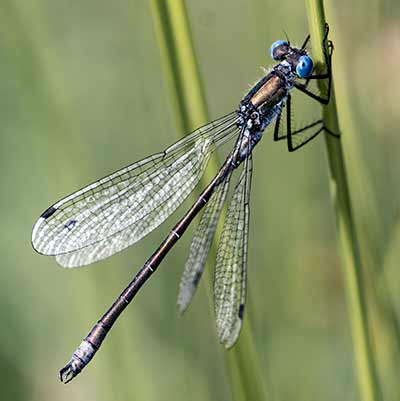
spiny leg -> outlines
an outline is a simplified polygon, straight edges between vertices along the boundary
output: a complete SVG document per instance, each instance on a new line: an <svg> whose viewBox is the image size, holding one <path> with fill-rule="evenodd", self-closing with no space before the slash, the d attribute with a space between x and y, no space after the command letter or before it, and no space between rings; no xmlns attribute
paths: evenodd
<svg viewBox="0 0 400 401"><path fill-rule="evenodd" d="M277 117L275 124L273 137L274 141L278 141L286 138L286 135L282 136L279 136L280 120L281 122L282 111Z"/></svg>
<svg viewBox="0 0 400 401"><path fill-rule="evenodd" d="M278 141L280 140L287 139L288 150L292 152L297 150L318 136L318 134L324 131L335 137L339 138L339 135L334 133L323 125L323 121L320 119L313 122L297 130L292 131L291 122L291 96L289 95L286 102L286 129L287 131L285 135L279 135L282 113L278 116L276 122L274 130L274 141ZM299 138L304 138L298 142L294 141L294 137ZM311 133L307 135L304 134L311 129Z"/></svg>
<svg viewBox="0 0 400 401"><path fill-rule="evenodd" d="M331 89L331 79L332 75L331 70L331 63L333 51L334 50L333 43L329 40L327 40L329 29L327 23L325 33L322 44L324 57L327 70L325 73L312 75L306 79L306 82L304 83L295 82L294 85L297 89L306 94L315 100L323 104L328 104L330 99ZM328 79L328 85L326 98L315 94L307 89L309 84L310 80L320 80L323 79ZM307 44L309 38L308 36L303 46Z"/></svg>

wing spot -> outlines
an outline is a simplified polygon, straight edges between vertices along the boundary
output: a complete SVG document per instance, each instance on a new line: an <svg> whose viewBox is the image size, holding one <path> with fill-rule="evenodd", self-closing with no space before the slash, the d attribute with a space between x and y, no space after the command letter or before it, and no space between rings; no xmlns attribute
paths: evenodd
<svg viewBox="0 0 400 401"><path fill-rule="evenodd" d="M203 274L199 271L198 270L193 278L192 283L194 287L198 287L197 286L202 275Z"/></svg>
<svg viewBox="0 0 400 401"><path fill-rule="evenodd" d="M74 220L71 220L67 223L64 225L64 228L68 229L70 231L74 228L78 221L73 219Z"/></svg>
<svg viewBox="0 0 400 401"><path fill-rule="evenodd" d="M239 312L238 315L239 319L243 320L244 308L244 304L240 304L239 308Z"/></svg>
<svg viewBox="0 0 400 401"><path fill-rule="evenodd" d="M41 217L45 219L49 218L51 216L55 213L57 209L53 206L50 207L44 211L40 217Z"/></svg>

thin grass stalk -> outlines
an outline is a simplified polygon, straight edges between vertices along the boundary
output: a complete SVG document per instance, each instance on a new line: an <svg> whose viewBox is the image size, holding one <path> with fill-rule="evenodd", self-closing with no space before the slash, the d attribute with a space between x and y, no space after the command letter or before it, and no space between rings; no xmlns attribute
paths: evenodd
<svg viewBox="0 0 400 401"><path fill-rule="evenodd" d="M377 372L377 367L373 351L373 343L369 329L369 319L367 307L366 290L359 246L350 199L350 194L341 141L329 135L325 135L330 171L330 183L332 199L336 217L337 231L346 287L348 309L353 340L356 374L362 401L379 401L382 397ZM322 0L306 0L311 38L313 50L313 56L317 67L320 71L324 69L324 57L321 45L325 30L325 18ZM329 105L323 107L323 117L324 123L332 132L340 133L334 91L332 91L331 99ZM327 87L321 87L322 92Z"/></svg>
<svg viewBox="0 0 400 401"><path fill-rule="evenodd" d="M72 144L73 139L68 135L69 127L58 91L55 90L46 72L47 64L46 53L43 46L43 42L47 38L34 24L35 16L27 16L25 8L17 2L7 0L2 3L2 12L0 17L1 35L3 36L12 34L9 39L13 47L19 51L6 56L10 63L13 56L17 58L11 62L20 69L18 75L23 76L25 81L30 83L32 97L25 97L24 101L28 110L34 110L43 133L47 133L45 140L40 138L43 152L42 162L50 170L56 165L72 165L68 152L59 151L75 145L76 149L82 148L78 143ZM70 186L76 185L76 176L72 169L66 169L60 179L55 183L49 181L46 185L53 190L58 190L65 185ZM95 299L104 280L97 281L86 275L80 282L89 299ZM83 313L87 313L87 319L91 318L95 310L93 303L87 302ZM118 373L119 365L115 361L115 354L111 359L109 355L108 368ZM106 377L106 372L99 367L98 377ZM107 385L103 382L102 392L107 390ZM40 116L47 116L39 120ZM54 372L54 378L58 372ZM20 58L23 53L24 59Z"/></svg>
<svg viewBox="0 0 400 401"><path fill-rule="evenodd" d="M179 138L210 120L209 117L197 62L192 42L190 28L185 5L183 0L151 0L151 6L157 40L158 42L176 122L179 127L178 132ZM266 398L258 364L248 316L247 318L239 342L225 357L227 374L230 380L231 390L234 400L262 401ZM199 187L204 187L218 171L218 163L213 157ZM210 305L212 301L211 290L213 279L208 265L205 271ZM215 261L217 248L214 240L211 252L211 258Z"/></svg>
<svg viewBox="0 0 400 401"><path fill-rule="evenodd" d="M24 99L30 110L35 112L39 116L47 116L39 121L44 135L47 133L45 140L41 139L43 148L43 154L42 159L50 168L61 165L66 166L72 164L69 153L61 150L72 146L81 151L82 147L77 144L70 144L73 140L68 134L69 128L60 94L55 88L46 72L47 66L46 52L43 45L46 40L46 35L34 25L38 17L34 15L28 15L23 5L16 2L8 0L2 3L3 12L0 19L1 36L9 35L14 47L19 49L19 53L12 54L16 59L11 62L21 70L17 73L32 84L32 98L28 97ZM81 288L85 288L85 292L89 299L95 300L107 280L96 280L95 272L91 270L90 276L83 277L80 282ZM119 377L124 370L116 360L116 356L123 355L122 348L115 346L103 351L107 356L107 366L110 371L117 372L116 377ZM76 185L76 175L72 169L66 169L56 182L46 183L53 190ZM87 319L92 318L95 310L96 301L86 303L86 308L80 308L80 314L84 314ZM98 378L105 378L109 374L98 365ZM104 380L100 391L107 391L107 381ZM117 396L122 396L122 392L119 387L115 392ZM25 56L25 61L29 60L29 64L22 62L21 53ZM117 330L114 336L121 336ZM80 164L81 172L85 167ZM82 154L81 160L87 160ZM53 371L55 378L58 372ZM7 60L12 61L7 55Z"/></svg>
<svg viewBox="0 0 400 401"><path fill-rule="evenodd" d="M351 185L353 203L357 203L357 209L355 215L360 244L363 266L366 272L370 321L370 328L373 336L375 356L379 367L378 371L384 398L400 399L400 387L398 383L397 371L400 365L400 323L397 317L396 308L386 273L385 262L387 254L395 238L395 225L387 227L385 223L384 215L387 211L382 206L374 188L372 174L373 170L362 151L366 132L360 133L360 119L353 116L353 108L350 99L351 85L348 84L348 73L345 67L345 50L336 45L335 56L335 83L336 93L340 95L340 101L337 105L341 126L346 134L344 150L346 155L351 155L351 159L347 159L348 174ZM369 35L374 38L378 32L378 27L380 17L378 3L370 6L375 12L368 16ZM336 42L346 40L344 31L339 32L335 29ZM376 138L372 137L367 140L372 147L377 145ZM327 7L327 12L334 11L335 3L330 3ZM376 161L382 156L376 150L372 156ZM377 100L377 109L382 104ZM333 13L330 22L334 24ZM372 82L378 78L371 76ZM378 125L371 131L380 129Z"/></svg>

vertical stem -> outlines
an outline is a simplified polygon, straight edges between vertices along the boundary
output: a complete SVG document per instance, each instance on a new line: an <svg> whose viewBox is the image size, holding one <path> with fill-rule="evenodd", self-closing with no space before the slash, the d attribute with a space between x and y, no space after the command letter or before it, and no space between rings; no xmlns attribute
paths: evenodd
<svg viewBox="0 0 400 401"><path fill-rule="evenodd" d="M151 0L151 6L156 34L160 49L173 106L176 121L179 126L180 136L191 131L209 120L207 109L197 62L191 38L191 34L185 5L183 0ZM261 401L265 399L265 394L258 364L248 317L244 328L237 345L230 351L225 359L227 372L230 379L232 393L235 400ZM217 172L218 166L215 160L212 160L202 183L208 182ZM209 283L208 290L213 280L209 270L211 269L206 269ZM211 251L213 258L216 258L216 247L214 243Z"/></svg>
<svg viewBox="0 0 400 401"><path fill-rule="evenodd" d="M179 136L182 137L189 132L208 121L208 112L203 91L197 60L194 55L194 50L192 42L190 29L183 0L151 0L152 14L157 38L165 71L165 75L169 89L169 94L172 100L176 123L179 125Z"/></svg>
<svg viewBox="0 0 400 401"><path fill-rule="evenodd" d="M346 286L348 307L353 340L356 371L362 401L377 401L381 399L381 394L372 345L372 340L369 328L369 319L366 298L366 288L363 275L364 273L361 260L360 251L351 204L350 195L341 141L326 134L326 146L329 160L330 174L330 184L333 204L336 216L337 232L344 271ZM324 58L321 45L325 27L325 19L322 0L306 0L313 51L313 55L317 68L323 66ZM331 131L340 133L334 93L333 90L330 102L323 110L323 117L324 123Z"/></svg>

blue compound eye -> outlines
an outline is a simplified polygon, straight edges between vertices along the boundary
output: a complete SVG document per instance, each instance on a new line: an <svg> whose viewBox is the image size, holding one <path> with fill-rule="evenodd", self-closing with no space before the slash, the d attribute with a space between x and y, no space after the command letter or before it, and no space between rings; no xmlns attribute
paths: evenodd
<svg viewBox="0 0 400 401"><path fill-rule="evenodd" d="M299 58L296 67L296 72L299 78L306 78L310 76L312 72L313 68L313 62L312 60L309 56L305 55Z"/></svg>
<svg viewBox="0 0 400 401"><path fill-rule="evenodd" d="M282 60L283 56L287 55L289 45L287 41L283 40L277 40L271 45L270 50L270 56L272 59L277 61Z"/></svg>

